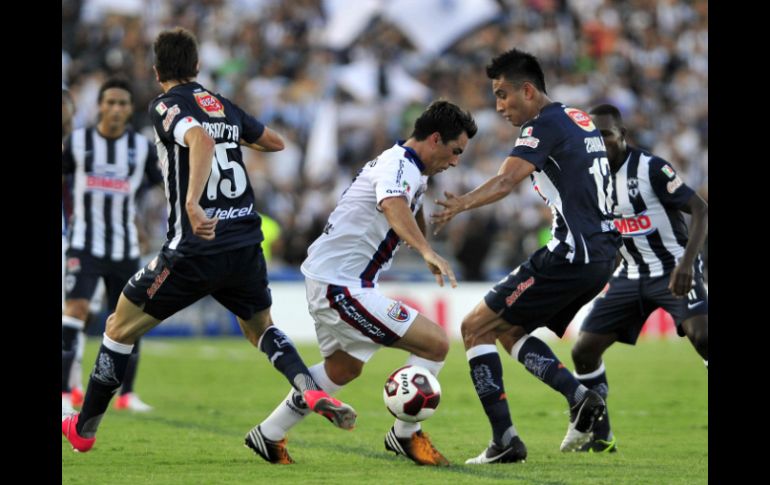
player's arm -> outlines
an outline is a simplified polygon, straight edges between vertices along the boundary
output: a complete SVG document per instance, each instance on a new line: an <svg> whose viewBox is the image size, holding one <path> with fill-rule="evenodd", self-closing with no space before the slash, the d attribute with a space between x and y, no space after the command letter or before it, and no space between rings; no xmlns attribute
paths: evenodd
<svg viewBox="0 0 770 485"><path fill-rule="evenodd" d="M421 206L417 213L415 215L415 219L418 226L418 227L423 235L424 237L427 233L427 232L424 214L423 207Z"/></svg>
<svg viewBox="0 0 770 485"><path fill-rule="evenodd" d="M184 136L184 142L189 148L189 174L188 189L185 202L185 206L194 234L206 240L212 240L215 236L215 228L218 218L209 219L201 207L199 202L205 188L206 183L210 173L215 150L215 142L201 126L193 126L187 130Z"/></svg>
<svg viewBox="0 0 770 485"><path fill-rule="evenodd" d="M685 297L691 288L694 269L694 262L705 241L708 227L708 208L707 204L698 194L693 192L693 193L684 206L679 209L691 215L691 221L689 231L689 236L684 254L680 261L672 273L669 284L669 288L673 295L679 297Z"/></svg>
<svg viewBox="0 0 770 485"><path fill-rule="evenodd" d="M380 202L380 206L390 226L403 241L421 254L432 273L436 276L436 281L441 287L444 283L443 276L447 276L453 288L457 286L456 278L448 262L434 251L426 239L409 207L406 198L399 196L385 198Z"/></svg>
<svg viewBox="0 0 770 485"><path fill-rule="evenodd" d="M497 201L508 195L518 184L536 170L536 166L523 158L510 156L505 159L496 175L466 194L457 196L449 192L444 193L446 200L435 200L436 204L443 206L443 210L431 214L431 222L439 225L433 233L437 233L441 226L461 212L492 203Z"/></svg>
<svg viewBox="0 0 770 485"><path fill-rule="evenodd" d="M267 152L275 152L283 150L285 146L283 139L278 133L266 126L261 136L253 143L249 143L242 139L240 140L240 144L247 147L258 151Z"/></svg>

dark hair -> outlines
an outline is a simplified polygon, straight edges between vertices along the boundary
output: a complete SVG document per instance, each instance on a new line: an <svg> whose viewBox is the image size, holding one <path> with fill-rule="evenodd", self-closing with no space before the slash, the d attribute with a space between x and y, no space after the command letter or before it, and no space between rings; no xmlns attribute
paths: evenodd
<svg viewBox="0 0 770 485"><path fill-rule="evenodd" d="M613 105L609 104L602 104L592 108L589 112L589 114L598 116L601 115L607 115L611 116L613 120L617 125L622 126L623 123L621 114L618 108Z"/></svg>
<svg viewBox="0 0 770 485"><path fill-rule="evenodd" d="M426 139L429 135L435 132L439 132L443 143L446 144L450 141L458 138L464 130L469 138L473 138L477 131L477 126L472 116L469 112L463 110L453 103L443 100L439 100L431 103L425 111L419 116L415 122L414 129L411 136L419 141Z"/></svg>
<svg viewBox="0 0 770 485"><path fill-rule="evenodd" d="M184 80L197 77L198 71L198 49L196 37L189 31L180 27L161 32L156 39L153 46L155 57L155 65L160 83L172 80Z"/></svg>
<svg viewBox="0 0 770 485"><path fill-rule="evenodd" d="M502 76L507 80L518 86L527 81L531 83L539 90L545 94L547 94L544 76L543 72L538 60L534 55L518 50L514 48L492 59L491 63L486 68L486 74L489 79L496 79Z"/></svg>
<svg viewBox="0 0 770 485"><path fill-rule="evenodd" d="M105 91L109 89L115 88L123 90L128 92L132 101L133 101L133 91L130 84L126 79L122 78L110 78L104 82L101 86L99 90L98 97L98 103L101 103Z"/></svg>

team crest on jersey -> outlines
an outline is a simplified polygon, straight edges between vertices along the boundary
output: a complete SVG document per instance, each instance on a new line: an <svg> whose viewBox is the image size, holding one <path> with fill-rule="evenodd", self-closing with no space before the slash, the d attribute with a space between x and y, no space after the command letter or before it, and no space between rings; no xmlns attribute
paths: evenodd
<svg viewBox="0 0 770 485"><path fill-rule="evenodd" d="M162 116L166 112L168 108L166 106L163 102L161 102L156 105L155 109L158 114Z"/></svg>
<svg viewBox="0 0 770 485"><path fill-rule="evenodd" d="M408 309L399 302L393 302L388 308L387 313L389 317L398 322L404 322L408 320L410 315Z"/></svg>
<svg viewBox="0 0 770 485"><path fill-rule="evenodd" d="M667 183L667 191L671 194L673 194L677 189L683 185L683 182L681 178L677 175L676 175L674 179Z"/></svg>
<svg viewBox="0 0 770 485"><path fill-rule="evenodd" d="M634 198L639 196L639 183L637 178L633 177L632 177L627 180L627 182L628 192L630 197L634 197Z"/></svg>
<svg viewBox="0 0 770 485"><path fill-rule="evenodd" d="M201 109L210 117L225 117L224 109L222 103L213 95L207 92L203 92L199 93L194 93L195 100Z"/></svg>
<svg viewBox="0 0 770 485"><path fill-rule="evenodd" d="M589 115L583 111L575 108L565 108L565 112L579 127L588 132L595 130L595 126L592 121Z"/></svg>
<svg viewBox="0 0 770 485"><path fill-rule="evenodd" d="M676 172L670 167L664 164L661 170L668 178L672 179L676 176Z"/></svg>
<svg viewBox="0 0 770 485"><path fill-rule="evenodd" d="M168 132L173 121L180 112L180 108L176 104L169 108L166 114L162 124L164 131Z"/></svg>
<svg viewBox="0 0 770 485"><path fill-rule="evenodd" d="M80 267L81 267L79 258L75 257L69 257L71 258L67 258L67 264L66 264L68 272L72 273L80 271Z"/></svg>

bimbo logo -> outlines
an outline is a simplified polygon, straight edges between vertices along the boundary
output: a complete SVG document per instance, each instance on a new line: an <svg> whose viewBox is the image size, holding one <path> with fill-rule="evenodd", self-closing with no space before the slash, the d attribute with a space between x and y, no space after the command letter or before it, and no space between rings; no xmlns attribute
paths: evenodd
<svg viewBox="0 0 770 485"><path fill-rule="evenodd" d="M86 178L86 188L89 189L121 193L130 193L130 185L129 180L103 176L89 175Z"/></svg>
<svg viewBox="0 0 770 485"><path fill-rule="evenodd" d="M582 111L578 109L572 108L566 108L564 111L579 127L586 131L593 131L595 127L589 115Z"/></svg>
<svg viewBox="0 0 770 485"><path fill-rule="evenodd" d="M647 215L641 215L639 216L614 220L614 225L621 234L625 235L634 236L645 235L652 232L652 225L650 219Z"/></svg>
<svg viewBox="0 0 770 485"><path fill-rule="evenodd" d="M194 93L194 96L198 105L211 117L225 117L223 106L219 100L208 92L204 92L202 93Z"/></svg>

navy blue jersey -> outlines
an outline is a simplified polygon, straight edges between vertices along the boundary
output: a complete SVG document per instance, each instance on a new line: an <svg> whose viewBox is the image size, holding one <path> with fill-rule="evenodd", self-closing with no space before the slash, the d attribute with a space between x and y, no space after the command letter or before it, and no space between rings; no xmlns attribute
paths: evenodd
<svg viewBox="0 0 770 485"><path fill-rule="evenodd" d="M621 243L619 234L612 222L613 188L608 160L602 137L587 114L575 108L569 108L560 103L551 103L543 108L536 117L522 125L519 137L509 155L523 159L537 166L531 177L535 189L544 199L553 212L552 238L547 246L550 251L576 264L613 260Z"/></svg>
<svg viewBox="0 0 770 485"><path fill-rule="evenodd" d="M673 167L666 161L638 148L628 146L624 163L615 175L615 180L617 203L614 209L615 225L624 238L621 253L624 261L615 274L635 280L641 277L657 277L671 272L683 255L688 239L687 227L680 209L685 206L695 192L680 179Z"/></svg>
<svg viewBox="0 0 770 485"><path fill-rule="evenodd" d="M63 209L68 225L69 248L85 252L99 258L121 261L138 258L140 254L137 229L135 224L136 196L143 181L159 185L161 178L154 147L147 138L128 127L120 137L113 139L103 137L95 127L76 129L65 141L62 156L62 173L69 181L63 189Z"/></svg>
<svg viewBox="0 0 770 485"><path fill-rule="evenodd" d="M154 127L158 152L165 181L169 208L167 241L163 246L186 255L210 254L256 244L262 242L261 220L254 206L254 196L242 157L239 140L254 143L264 132L264 125L220 94L212 94L196 82L175 86L151 102L149 110ZM209 242L193 235L185 207L189 176L189 150L184 141L186 131L195 126L202 126L216 142L211 172L199 203L209 217L219 216L215 238Z"/></svg>

